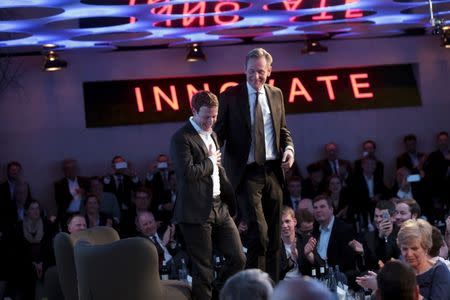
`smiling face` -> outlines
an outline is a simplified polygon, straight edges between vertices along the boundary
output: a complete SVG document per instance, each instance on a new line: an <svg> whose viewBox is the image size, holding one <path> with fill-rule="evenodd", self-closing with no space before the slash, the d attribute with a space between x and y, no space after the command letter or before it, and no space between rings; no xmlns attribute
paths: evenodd
<svg viewBox="0 0 450 300"><path fill-rule="evenodd" d="M406 203L398 203L397 205L396 203L396 208L395 217L396 225L400 227L405 221L413 218L410 208Z"/></svg>
<svg viewBox="0 0 450 300"><path fill-rule="evenodd" d="M294 235L295 235L295 228L297 224L297 222L295 218L290 215L292 214L286 213L282 215L281 228L281 232L283 237L288 238Z"/></svg>
<svg viewBox="0 0 450 300"><path fill-rule="evenodd" d="M272 67L268 63L265 57L253 57L248 59L245 72L247 80L251 87L257 91L259 91L263 86L267 79L271 75Z"/></svg>
<svg viewBox="0 0 450 300"><path fill-rule="evenodd" d="M193 117L194 121L203 131L208 132L212 132L212 128L216 122L217 120L218 110L218 106L206 107L208 106L201 106L199 110L197 112L194 108L192 109L193 113Z"/></svg>

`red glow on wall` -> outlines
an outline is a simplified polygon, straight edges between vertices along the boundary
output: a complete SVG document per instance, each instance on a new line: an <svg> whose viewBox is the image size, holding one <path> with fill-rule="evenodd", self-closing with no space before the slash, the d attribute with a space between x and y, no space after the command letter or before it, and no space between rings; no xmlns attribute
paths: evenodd
<svg viewBox="0 0 450 300"><path fill-rule="evenodd" d="M333 16L329 14L326 13L328 12L323 11L317 16L313 16L312 19L314 21L331 20L333 19ZM321 0L319 8L326 8L327 0Z"/></svg>
<svg viewBox="0 0 450 300"><path fill-rule="evenodd" d="M361 10L359 9L350 9L346 11L345 17L346 19L357 18L363 17L363 14ZM346 4L349 4L359 2L359 0L346 0Z"/></svg>
<svg viewBox="0 0 450 300"><path fill-rule="evenodd" d="M356 80L361 79L368 79L368 74L366 73L361 73L357 74L352 74L350 75L350 79L353 91L355 98L359 99L364 98L373 98L374 96L373 92L362 93L361 94L360 89L366 88L370 88L370 86L369 82L359 82Z"/></svg>

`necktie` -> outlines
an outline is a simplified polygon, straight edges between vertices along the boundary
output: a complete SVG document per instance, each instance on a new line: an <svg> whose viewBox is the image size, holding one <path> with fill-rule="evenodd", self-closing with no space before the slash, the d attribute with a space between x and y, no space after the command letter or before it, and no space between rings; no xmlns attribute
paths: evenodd
<svg viewBox="0 0 450 300"><path fill-rule="evenodd" d="M332 163L334 164L335 174L338 175L339 175L339 168L338 161L336 160Z"/></svg>
<svg viewBox="0 0 450 300"><path fill-rule="evenodd" d="M255 107L254 130L255 152L254 154L255 158L255 162L259 165L263 165L265 161L265 155L266 157L265 147L264 124L262 110L258 97L259 93L257 91L255 99Z"/></svg>
<svg viewBox="0 0 450 300"><path fill-rule="evenodd" d="M160 267L162 264L163 259L164 261L164 250L157 240L156 236L152 236L151 238L154 243L157 250Z"/></svg>
<svg viewBox="0 0 450 300"><path fill-rule="evenodd" d="M120 174L118 177L118 188L117 188L120 193L122 193L124 191L123 178Z"/></svg>

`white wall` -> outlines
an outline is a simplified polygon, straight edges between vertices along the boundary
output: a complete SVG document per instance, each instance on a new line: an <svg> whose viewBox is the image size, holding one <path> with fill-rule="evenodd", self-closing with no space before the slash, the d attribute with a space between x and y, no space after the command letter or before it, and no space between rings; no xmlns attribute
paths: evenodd
<svg viewBox="0 0 450 300"><path fill-rule="evenodd" d="M22 71L15 82L0 97L0 139L2 143L0 150L1 178L4 179L5 165L9 160L19 160L23 165L26 178L31 183L33 195L38 199L51 205L53 200L52 181L62 177L60 162L64 157L74 157L78 159L82 175L101 175L109 172L109 163L113 155L120 154L132 161L140 173L144 173L148 165L158 153L168 152L170 136L181 123L173 123L90 129L85 128L82 82L87 81L96 81L201 75L243 72L243 57L253 46L206 47L207 62L185 63L185 49L96 53L88 52L62 53L63 58L69 61L69 69L54 73L41 72L42 57L20 57L13 60L14 66L22 65ZM360 143L369 137L378 143L378 156L386 163L386 179L390 179L394 164L394 157L401 149L402 136L408 133L416 133L422 150L429 151L434 148L434 135L441 130L450 130L450 51L439 47L439 41L433 37L412 37L350 41L328 41L329 53L305 56L300 54L301 44L292 43L262 45L274 55L274 71L410 63L419 63L418 82L423 104L419 107L289 115L288 122L296 145L298 159L302 167L306 164L321 157L323 144L332 140L340 144L342 157L353 160L360 154Z"/></svg>

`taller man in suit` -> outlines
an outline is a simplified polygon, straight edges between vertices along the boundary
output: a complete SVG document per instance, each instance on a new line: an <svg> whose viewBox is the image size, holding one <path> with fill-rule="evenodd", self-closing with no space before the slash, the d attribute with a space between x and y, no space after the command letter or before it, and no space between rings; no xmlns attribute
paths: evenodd
<svg viewBox="0 0 450 300"><path fill-rule="evenodd" d="M211 129L217 119L219 102L215 95L204 90L192 96L192 110L193 116L172 137L170 150L177 179L177 186L178 196L175 206L174 219L179 225L186 244L187 250L192 259L193 279L192 292L195 299L211 299L212 295L213 273L212 257L213 246L226 257L224 264L216 279L216 288L219 289L226 279L243 268L245 264L245 257L242 251L242 246L237 228L229 212L234 209L235 196L232 188L221 165L221 154L215 133Z"/></svg>
<svg viewBox="0 0 450 300"><path fill-rule="evenodd" d="M252 268L256 267L267 271L274 281L278 281L280 257L280 232L281 210L283 195L284 176L283 171L289 169L294 161L294 148L290 133L286 126L283 96L280 89L264 84L272 71L272 56L265 50L261 48L255 48L247 54L245 65L246 82L228 89L220 95L220 106L218 119L214 129L217 134L221 145L225 144L224 166L235 190L242 219L248 229L248 240L247 267Z"/></svg>

